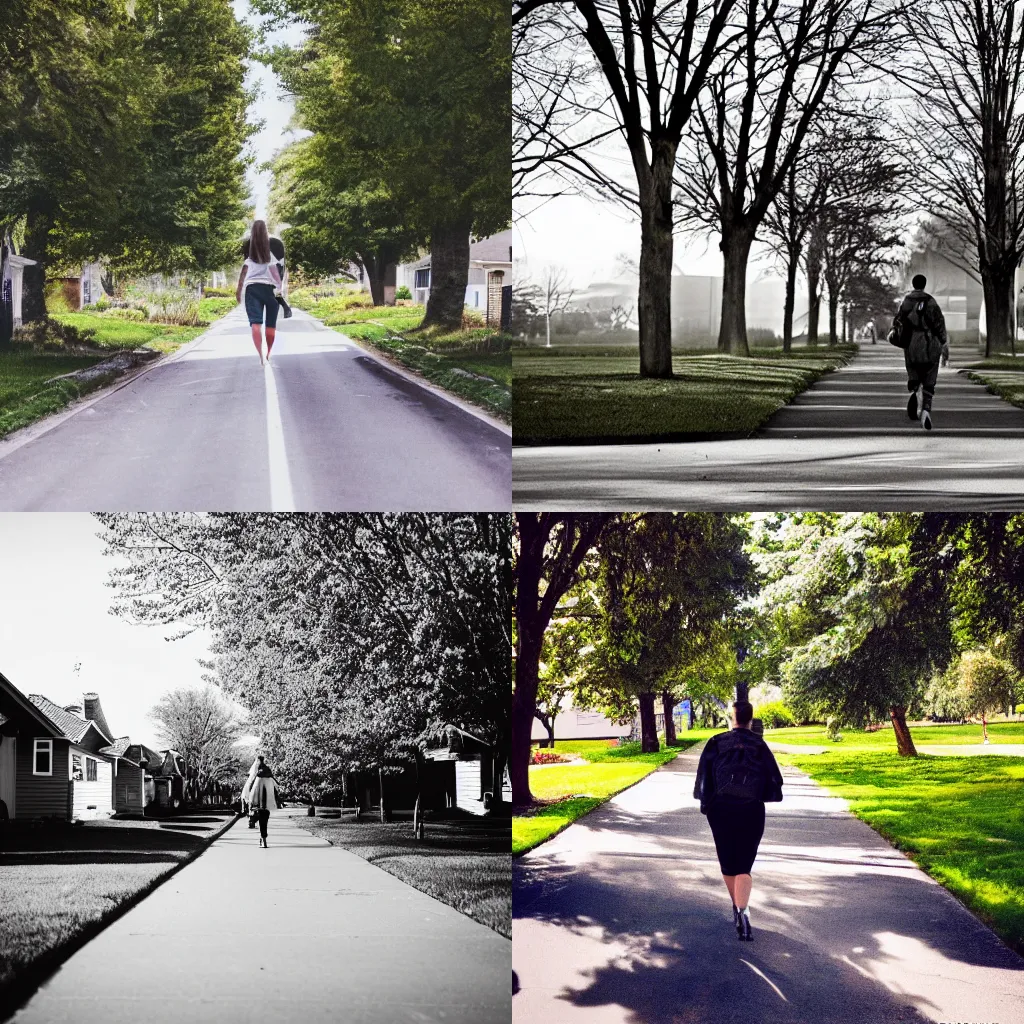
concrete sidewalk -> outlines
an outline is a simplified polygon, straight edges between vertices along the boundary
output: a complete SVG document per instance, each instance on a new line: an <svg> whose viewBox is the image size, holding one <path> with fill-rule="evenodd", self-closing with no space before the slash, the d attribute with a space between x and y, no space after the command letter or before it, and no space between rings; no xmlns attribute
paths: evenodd
<svg viewBox="0 0 1024 1024"><path fill-rule="evenodd" d="M919 422L910 420L906 414L908 396L903 352L882 340L875 345L863 344L853 362L826 376L775 414L757 434L764 437L815 438L882 435L890 437L925 432ZM975 350L952 350L949 367L940 368L933 407L933 434L973 437L1024 438L1024 410L1016 408L957 371L957 363L976 362L980 358Z"/></svg>
<svg viewBox="0 0 1024 1024"><path fill-rule="evenodd" d="M1024 962L953 898L808 777L785 768L784 803L767 805L767 828L755 866L751 913L755 942L738 943L709 828L691 796L697 757L689 751L516 862L513 871L513 1022L548 1021L569 1024L680 1024L757 1021L761 1024L908 1024L932 1020L1020 1024L1024 1003Z"/></svg>
<svg viewBox="0 0 1024 1024"><path fill-rule="evenodd" d="M391 1024L438 1021L485 1024L509 1020L511 942L358 857L300 829L283 812L270 820L269 850L257 847L257 835L241 820L203 854L71 957L12 1020L20 1024L101 1024L304 1021Z"/></svg>

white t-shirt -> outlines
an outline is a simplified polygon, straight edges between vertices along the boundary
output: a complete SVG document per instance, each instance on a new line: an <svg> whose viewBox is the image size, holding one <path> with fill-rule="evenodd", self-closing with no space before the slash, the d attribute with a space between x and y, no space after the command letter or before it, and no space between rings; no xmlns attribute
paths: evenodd
<svg viewBox="0 0 1024 1024"><path fill-rule="evenodd" d="M243 263L247 270L244 286L247 287L251 284L268 284L275 288L277 284L271 272L271 267L276 267L278 261L274 260L265 264L256 263L251 259L247 258Z"/></svg>

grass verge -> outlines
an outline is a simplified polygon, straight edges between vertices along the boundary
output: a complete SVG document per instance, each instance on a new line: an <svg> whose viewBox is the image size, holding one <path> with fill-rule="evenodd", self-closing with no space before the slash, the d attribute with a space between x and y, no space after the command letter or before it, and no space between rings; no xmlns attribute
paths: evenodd
<svg viewBox="0 0 1024 1024"><path fill-rule="evenodd" d="M1007 356L986 359L968 366L965 371L968 378L983 385L987 391L998 396L1017 407L1024 408L1024 359Z"/></svg>
<svg viewBox="0 0 1024 1024"><path fill-rule="evenodd" d="M318 818L296 817L294 823L337 846L350 851L407 883L511 939L511 860L507 827L492 823L452 821L426 821L424 841L417 840L408 821L387 823Z"/></svg>
<svg viewBox="0 0 1024 1024"><path fill-rule="evenodd" d="M233 821L236 816L213 812L161 820L88 822L76 827L64 822L54 826L20 827L21 823L10 823L0 833L0 994L0 1004L14 1012L55 967L199 853Z"/></svg>
<svg viewBox="0 0 1024 1024"><path fill-rule="evenodd" d="M752 349L750 357L732 357L702 350L675 350L673 361L674 378L665 381L639 377L638 355L632 347L590 348L515 349L512 360L515 383L512 406L516 444L543 444L704 439L748 436L775 412L825 374L848 362L856 351L855 345L830 348L795 350L786 356L778 349Z"/></svg>
<svg viewBox="0 0 1024 1024"><path fill-rule="evenodd" d="M930 757L906 758L884 753L848 753L844 751L815 756L779 755L779 760L797 767L836 794L848 800L852 812L866 822L946 888L1015 950L1024 954L1024 804L1019 800L1024 778L1024 759L1011 757Z"/></svg>
<svg viewBox="0 0 1024 1024"><path fill-rule="evenodd" d="M293 302L339 332L370 346L388 358L419 374L431 382L485 409L499 418L508 421L512 402L512 358L506 341L492 328L472 326L458 332L417 331L425 313L422 306L360 308L356 307L340 308L340 300L328 298L317 301L308 295L292 293Z"/></svg>
<svg viewBox="0 0 1024 1024"><path fill-rule="evenodd" d="M647 754L641 753L639 743L626 744L620 747L610 747L604 741L556 741L554 752L572 754L587 760L586 764L533 766L530 770L530 788L538 804L514 816L512 824L512 856L526 852L555 835L579 818L673 759L681 751L699 741L691 732L674 747Z"/></svg>
<svg viewBox="0 0 1024 1024"><path fill-rule="evenodd" d="M887 724L876 731L842 730L842 742L836 744L828 740L824 726L810 726L765 730L765 740L791 745L825 746L841 752L845 749L859 749L896 752L895 736L891 725ZM916 745L948 745L981 746L983 742L982 726L978 724L958 725L910 725L910 731ZM1024 721L1016 722L989 723L988 730L991 744L1024 743Z"/></svg>
<svg viewBox="0 0 1024 1024"><path fill-rule="evenodd" d="M94 313L56 313L51 318L80 331L91 331L95 333L89 338L91 344L102 349L132 349L145 345L163 352L171 352L203 332L208 324L197 326L183 326L143 321L126 320ZM206 302L222 300L202 300Z"/></svg>

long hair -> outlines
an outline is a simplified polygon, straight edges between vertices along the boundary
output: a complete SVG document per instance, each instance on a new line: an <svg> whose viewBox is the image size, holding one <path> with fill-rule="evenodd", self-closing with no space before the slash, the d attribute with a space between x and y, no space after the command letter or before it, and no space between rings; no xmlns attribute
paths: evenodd
<svg viewBox="0 0 1024 1024"><path fill-rule="evenodd" d="M268 230L264 220L260 219L253 222L250 238L249 258L256 264L267 264L271 262L271 255Z"/></svg>

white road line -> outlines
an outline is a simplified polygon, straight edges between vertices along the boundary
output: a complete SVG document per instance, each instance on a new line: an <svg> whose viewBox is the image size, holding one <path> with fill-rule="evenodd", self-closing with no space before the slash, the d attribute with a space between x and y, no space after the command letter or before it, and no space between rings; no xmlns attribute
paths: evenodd
<svg viewBox="0 0 1024 1024"><path fill-rule="evenodd" d="M266 410L268 445L268 455L271 497L271 511L280 512L295 512L295 506L284 440L278 396L272 363L268 362L265 368Z"/></svg>
<svg viewBox="0 0 1024 1024"><path fill-rule="evenodd" d="M757 967L743 958L738 958L745 964L756 974L766 981L767 983L783 1001L788 1002L787 998L779 988Z"/></svg>

